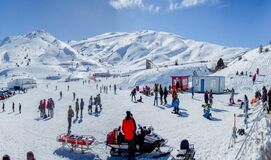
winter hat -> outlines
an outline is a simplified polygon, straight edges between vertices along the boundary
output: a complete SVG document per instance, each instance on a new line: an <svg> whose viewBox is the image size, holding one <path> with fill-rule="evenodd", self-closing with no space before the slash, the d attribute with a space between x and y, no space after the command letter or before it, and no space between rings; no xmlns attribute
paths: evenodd
<svg viewBox="0 0 271 160"><path fill-rule="evenodd" d="M132 115L130 111L126 111L126 115L127 117L131 117Z"/></svg>

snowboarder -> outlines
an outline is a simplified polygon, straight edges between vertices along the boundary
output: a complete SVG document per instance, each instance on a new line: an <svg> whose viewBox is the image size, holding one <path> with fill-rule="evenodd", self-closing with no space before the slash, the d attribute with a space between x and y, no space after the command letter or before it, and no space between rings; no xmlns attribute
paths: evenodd
<svg viewBox="0 0 271 160"><path fill-rule="evenodd" d="M204 96L204 100L205 104L208 104L209 98L209 94L207 90L206 89Z"/></svg>
<svg viewBox="0 0 271 160"><path fill-rule="evenodd" d="M160 83L159 89L160 101L160 105L163 105L163 94L164 96L162 85Z"/></svg>
<svg viewBox="0 0 271 160"><path fill-rule="evenodd" d="M62 91L60 91L60 101L62 98Z"/></svg>
<svg viewBox="0 0 271 160"><path fill-rule="evenodd" d="M248 116L248 103L249 103L247 95L245 95L244 98L244 123L246 127L247 130L248 128L248 120L247 122Z"/></svg>
<svg viewBox="0 0 271 160"><path fill-rule="evenodd" d="M19 112L21 115L21 103L19 103Z"/></svg>
<svg viewBox="0 0 271 160"><path fill-rule="evenodd" d="M265 110L266 109L267 101L267 91L265 86L263 86L262 91L262 106L264 109Z"/></svg>
<svg viewBox="0 0 271 160"><path fill-rule="evenodd" d="M212 116L210 108L210 105L206 103L201 106L204 108L203 111L203 116L208 119L211 120Z"/></svg>
<svg viewBox="0 0 271 160"><path fill-rule="evenodd" d="M127 111L126 114L126 116L122 123L122 131L124 134L125 141L128 143L128 159L131 160L135 160L135 145L136 147L135 141L136 135L135 137L136 127L136 123L131 112L129 111Z"/></svg>
<svg viewBox="0 0 271 160"><path fill-rule="evenodd" d="M31 151L27 152L27 156L26 154L27 160L35 160L34 153Z"/></svg>
<svg viewBox="0 0 271 160"><path fill-rule="evenodd" d="M271 108L271 87L268 92L268 99L267 112L269 115Z"/></svg>
<svg viewBox="0 0 271 160"><path fill-rule="evenodd" d="M158 106L158 84L155 84L154 87L154 101L153 105Z"/></svg>
<svg viewBox="0 0 271 160"><path fill-rule="evenodd" d="M12 105L12 109L14 113L15 111L15 103L13 101Z"/></svg>
<svg viewBox="0 0 271 160"><path fill-rule="evenodd" d="M167 87L164 87L164 103L166 106L167 102L167 98L168 92Z"/></svg>
<svg viewBox="0 0 271 160"><path fill-rule="evenodd" d="M80 107L80 118L82 119L83 118L83 114L84 104L83 98L81 98Z"/></svg>
<svg viewBox="0 0 271 160"><path fill-rule="evenodd" d="M72 117L74 117L74 110L73 112L72 108L70 104L68 111L68 133L72 132L71 131L70 132L71 128Z"/></svg>
<svg viewBox="0 0 271 160"><path fill-rule="evenodd" d="M209 95L209 100L210 108L212 108L213 100L213 94L211 89Z"/></svg>
<svg viewBox="0 0 271 160"><path fill-rule="evenodd" d="M136 88L134 88L131 92L130 97L131 95L131 101L137 102L136 101Z"/></svg>
<svg viewBox="0 0 271 160"><path fill-rule="evenodd" d="M116 92L117 88L116 84L114 84L114 93L116 96Z"/></svg>
<svg viewBox="0 0 271 160"><path fill-rule="evenodd" d="M73 91L73 101L75 101L76 95L75 91L74 93Z"/></svg>
<svg viewBox="0 0 271 160"><path fill-rule="evenodd" d="M5 103L3 103L2 108L2 112L5 112Z"/></svg>
<svg viewBox="0 0 271 160"><path fill-rule="evenodd" d="M92 113L92 107L93 101L93 97L91 96L89 100L88 112Z"/></svg>
<svg viewBox="0 0 271 160"><path fill-rule="evenodd" d="M179 104L180 102L177 94L174 94L172 101L173 113L178 114L179 114Z"/></svg>
<svg viewBox="0 0 271 160"><path fill-rule="evenodd" d="M79 99L77 97L75 106L76 116L76 120L78 118L79 108Z"/></svg>
<svg viewBox="0 0 271 160"><path fill-rule="evenodd" d="M235 92L234 88L232 88L231 93L230 101L230 105L231 105L235 104L234 97Z"/></svg>

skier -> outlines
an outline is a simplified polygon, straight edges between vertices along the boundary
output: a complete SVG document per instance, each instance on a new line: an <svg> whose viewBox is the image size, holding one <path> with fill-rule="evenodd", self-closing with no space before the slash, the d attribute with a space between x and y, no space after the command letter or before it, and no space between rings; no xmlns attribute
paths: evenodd
<svg viewBox="0 0 271 160"><path fill-rule="evenodd" d="M27 155L27 160L35 160L34 153L31 151L27 152L27 153L26 157Z"/></svg>
<svg viewBox="0 0 271 160"><path fill-rule="evenodd" d="M116 96L116 92L117 88L116 84L114 84L114 93Z"/></svg>
<svg viewBox="0 0 271 160"><path fill-rule="evenodd" d="M154 101L153 105L158 106L158 84L155 84L154 87Z"/></svg>
<svg viewBox="0 0 271 160"><path fill-rule="evenodd" d="M246 127L247 130L248 128L248 120L247 122L248 116L248 102L249 104L248 99L246 94L244 97L244 123Z"/></svg>
<svg viewBox="0 0 271 160"><path fill-rule="evenodd" d="M166 106L167 102L167 98L168 92L167 87L164 87L164 103Z"/></svg>
<svg viewBox="0 0 271 160"><path fill-rule="evenodd" d="M88 112L92 113L92 107L93 101L93 97L91 96L89 101Z"/></svg>
<svg viewBox="0 0 271 160"><path fill-rule="evenodd" d="M14 113L15 111L15 103L13 101L12 105L12 109Z"/></svg>
<svg viewBox="0 0 271 160"><path fill-rule="evenodd" d="M60 99L62 99L62 91L60 91Z"/></svg>
<svg viewBox="0 0 271 160"><path fill-rule="evenodd" d="M59 87L55 86L55 90L57 90L57 88Z"/></svg>
<svg viewBox="0 0 271 160"><path fill-rule="evenodd" d="M262 105L265 111L267 104L267 91L265 86L263 86L262 91Z"/></svg>
<svg viewBox="0 0 271 160"><path fill-rule="evenodd" d="M75 106L76 116L76 120L78 118L79 106L79 99L77 97Z"/></svg>
<svg viewBox="0 0 271 160"><path fill-rule="evenodd" d="M234 100L234 96L235 92L234 88L232 88L231 93L230 101L230 105L231 105L235 104Z"/></svg>
<svg viewBox="0 0 271 160"><path fill-rule="evenodd" d="M268 92L268 99L267 112L269 115L271 108L271 87Z"/></svg>
<svg viewBox="0 0 271 160"><path fill-rule="evenodd" d="M47 118L46 111L46 100L44 98L42 105L42 116L43 118Z"/></svg>
<svg viewBox="0 0 271 160"><path fill-rule="evenodd" d="M162 85L160 83L159 89L160 101L160 105L163 105L163 94L164 96Z"/></svg>
<svg viewBox="0 0 271 160"><path fill-rule="evenodd" d="M172 104L173 109L173 113L178 114L179 114L179 103L180 103L177 93L173 95Z"/></svg>
<svg viewBox="0 0 271 160"><path fill-rule="evenodd" d="M73 91L73 101L75 101L76 95L75 91L74 93Z"/></svg>
<svg viewBox="0 0 271 160"><path fill-rule="evenodd" d="M21 115L21 103L19 103L19 112Z"/></svg>
<svg viewBox="0 0 271 160"><path fill-rule="evenodd" d="M98 90L98 84L96 84L96 90Z"/></svg>
<svg viewBox="0 0 271 160"><path fill-rule="evenodd" d="M194 86L192 86L191 88L192 100L194 97Z"/></svg>
<svg viewBox="0 0 271 160"><path fill-rule="evenodd" d="M5 103L3 103L2 108L2 112L6 111L5 110Z"/></svg>
<svg viewBox="0 0 271 160"><path fill-rule="evenodd" d="M210 90L209 97L210 108L212 108L213 100L213 95L212 90Z"/></svg>
<svg viewBox="0 0 271 160"><path fill-rule="evenodd" d="M204 96L204 100L205 104L208 104L209 97L208 92L206 89Z"/></svg>
<svg viewBox="0 0 271 160"><path fill-rule="evenodd" d="M134 88L131 92L130 97L131 95L131 101L137 102L136 101L136 89Z"/></svg>
<svg viewBox="0 0 271 160"><path fill-rule="evenodd" d="M94 98L95 111L96 115L98 113L98 109L97 96L95 97Z"/></svg>
<svg viewBox="0 0 271 160"><path fill-rule="evenodd" d="M70 86L68 84L67 89L68 92L70 87Z"/></svg>
<svg viewBox="0 0 271 160"><path fill-rule="evenodd" d="M259 75L259 68L257 68L256 71L257 75Z"/></svg>
<svg viewBox="0 0 271 160"><path fill-rule="evenodd" d="M83 98L81 98L80 107L80 114L81 112L80 116L81 120L83 118L83 114L84 104Z"/></svg>
<svg viewBox="0 0 271 160"><path fill-rule="evenodd" d="M68 133L72 132L70 131L71 127L72 117L74 117L74 110L73 112L72 108L70 104L68 111Z"/></svg>
<svg viewBox="0 0 271 160"><path fill-rule="evenodd" d="M109 90L111 91L111 83L109 86Z"/></svg>
<svg viewBox="0 0 271 160"><path fill-rule="evenodd" d="M130 111L127 111L126 114L126 116L122 123L122 131L124 134L125 141L128 143L128 159L131 160L135 160L135 146L136 146L135 142L136 136L135 137L136 127L136 123L133 117L133 116Z"/></svg>

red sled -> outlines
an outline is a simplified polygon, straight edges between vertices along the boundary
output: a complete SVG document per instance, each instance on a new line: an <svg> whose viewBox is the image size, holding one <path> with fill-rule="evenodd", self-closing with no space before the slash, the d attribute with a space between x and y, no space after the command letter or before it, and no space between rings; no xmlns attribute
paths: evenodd
<svg viewBox="0 0 271 160"><path fill-rule="evenodd" d="M81 150L82 153L85 153L83 152L91 150L93 146L96 141L95 137L94 137L90 135L84 135L66 134L62 134L58 136L57 135L57 139L56 137L57 142L61 142L63 147L66 147L71 149L72 151Z"/></svg>

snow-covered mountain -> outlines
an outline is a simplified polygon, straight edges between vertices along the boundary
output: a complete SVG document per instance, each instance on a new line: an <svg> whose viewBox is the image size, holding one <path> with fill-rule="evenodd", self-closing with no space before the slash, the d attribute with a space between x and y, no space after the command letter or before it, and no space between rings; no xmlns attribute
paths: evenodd
<svg viewBox="0 0 271 160"><path fill-rule="evenodd" d="M207 61L211 61L214 63L216 63L218 59L222 57L226 63L230 62L234 58L246 51L246 49L240 48L228 48L223 46L212 44L206 42L202 42L196 41L190 39L186 39L177 35L170 33L145 30L145 31L130 33L108 33L89 38L84 40L78 41L71 41L68 43L80 53L98 61L99 60L106 65L116 65L133 67L138 68L142 68L145 64L145 60L148 59L152 60L157 65L173 65L176 60L180 64L188 62Z"/></svg>
<svg viewBox="0 0 271 160"><path fill-rule="evenodd" d="M185 73L189 75L187 68L193 63L192 67L196 69L202 68L202 71L206 69L207 64L209 68L214 66L219 58L223 58L225 63L229 63L237 57L243 54L248 49L240 48L229 48L218 45L186 39L177 35L171 33L151 31L145 30L145 31L129 33L107 33L79 41L73 41L63 42L44 30L37 30L25 35L13 36L7 37L0 42L0 63L2 70L0 70L0 75L5 75L16 74L23 71L36 77L43 77L40 71L42 70L47 73L53 74L55 72L63 74L67 73L70 67L78 63L79 65L78 71L89 69L93 72L99 70L110 70L114 72L126 73L129 72L136 73L130 84L130 85L141 84L137 81L143 81L135 77L143 77L148 72L144 72L145 64L146 59L150 59L159 68L167 66L168 68L158 74L157 78L161 77L165 72L170 73L175 73L182 70L182 67L177 68L173 66L176 60L185 67ZM40 72L35 72L37 68ZM152 81L156 81L155 77Z"/></svg>

